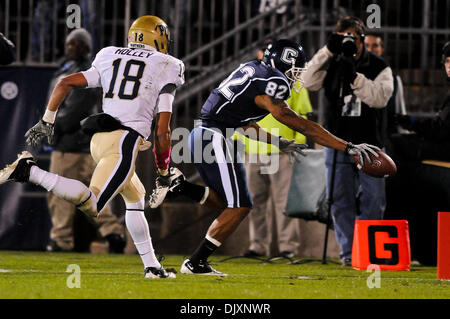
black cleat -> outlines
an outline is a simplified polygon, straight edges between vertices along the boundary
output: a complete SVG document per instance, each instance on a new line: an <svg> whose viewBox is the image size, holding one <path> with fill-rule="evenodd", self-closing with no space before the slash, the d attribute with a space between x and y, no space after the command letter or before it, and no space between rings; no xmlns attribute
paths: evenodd
<svg viewBox="0 0 450 319"><path fill-rule="evenodd" d="M145 278L157 279L158 278L176 278L175 271L176 270L168 269L167 270L162 267L160 268L150 267L146 267L144 271Z"/></svg>
<svg viewBox="0 0 450 319"><path fill-rule="evenodd" d="M6 183L8 181L14 181L23 183L29 181L31 167L36 164L32 154L27 151L23 151L22 153L18 155L18 159L13 163L8 165L0 171L0 184Z"/></svg>
<svg viewBox="0 0 450 319"><path fill-rule="evenodd" d="M182 264L180 272L184 274L206 275L210 275L221 276L223 277L228 275L226 274L216 270L210 266L210 264L206 261L201 261L197 264L193 264L189 259L186 259Z"/></svg>

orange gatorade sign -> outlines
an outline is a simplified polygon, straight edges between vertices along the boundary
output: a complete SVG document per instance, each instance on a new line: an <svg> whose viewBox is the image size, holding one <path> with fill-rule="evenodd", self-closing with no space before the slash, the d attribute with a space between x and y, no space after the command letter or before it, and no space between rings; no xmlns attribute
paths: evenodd
<svg viewBox="0 0 450 319"><path fill-rule="evenodd" d="M410 270L411 259L409 233L408 224L407 220L356 220L355 224L352 254L352 267L359 270L366 270L369 265L378 265L381 270Z"/></svg>
<svg viewBox="0 0 450 319"><path fill-rule="evenodd" d="M437 278L444 280L450 280L450 212L438 212L438 234L437 269Z"/></svg>

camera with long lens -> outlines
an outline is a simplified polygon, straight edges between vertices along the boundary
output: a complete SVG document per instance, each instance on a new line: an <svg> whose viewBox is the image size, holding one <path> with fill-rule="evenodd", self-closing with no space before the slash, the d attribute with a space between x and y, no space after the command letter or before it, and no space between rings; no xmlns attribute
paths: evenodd
<svg viewBox="0 0 450 319"><path fill-rule="evenodd" d="M345 33L342 37L342 52L344 56L348 57L352 57L357 53L356 38L352 33Z"/></svg>

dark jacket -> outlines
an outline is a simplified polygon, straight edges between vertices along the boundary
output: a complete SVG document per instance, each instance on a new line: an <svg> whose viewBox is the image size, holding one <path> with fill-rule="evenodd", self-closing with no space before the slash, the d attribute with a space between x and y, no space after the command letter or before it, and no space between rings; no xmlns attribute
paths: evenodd
<svg viewBox="0 0 450 319"><path fill-rule="evenodd" d="M445 100L438 114L432 118L418 119L414 119L414 122L410 128L416 134L394 134L392 137L392 142L394 149L394 157L397 162L415 162L423 160L433 160L450 161L450 95L448 95Z"/></svg>
<svg viewBox="0 0 450 319"><path fill-rule="evenodd" d="M101 90L97 89L73 89L61 104L59 108L55 122L55 142L52 146L55 150L63 152L82 153L89 153L90 138L81 131L80 126L80 121L92 114L97 113L98 106L101 101ZM60 68L55 74L51 82L49 89L49 97L59 79L68 75L89 69L91 65L91 62L87 57L79 61L67 61L63 62Z"/></svg>
<svg viewBox="0 0 450 319"><path fill-rule="evenodd" d="M432 159L450 161L450 94L448 94L439 112L435 117L423 119L415 119L412 129L418 136L422 141L420 158L424 159Z"/></svg>
<svg viewBox="0 0 450 319"><path fill-rule="evenodd" d="M339 72L345 72L345 70L341 70L339 62L333 57L330 63L323 85L327 102L325 110L325 119L324 126L334 134L346 140L356 144L367 143L382 147L384 144L384 136L387 125L386 108L376 108L368 106L366 103L362 102L360 116L343 116L343 105L339 98ZM356 63L356 72L362 74L368 79L373 81L388 65L383 59L364 49L361 57ZM343 84L343 96L351 95L353 91L348 83Z"/></svg>
<svg viewBox="0 0 450 319"><path fill-rule="evenodd" d="M450 142L450 94L448 94L440 110L436 116L431 118L421 119L415 119L412 129L420 136L428 140L432 140L438 142Z"/></svg>

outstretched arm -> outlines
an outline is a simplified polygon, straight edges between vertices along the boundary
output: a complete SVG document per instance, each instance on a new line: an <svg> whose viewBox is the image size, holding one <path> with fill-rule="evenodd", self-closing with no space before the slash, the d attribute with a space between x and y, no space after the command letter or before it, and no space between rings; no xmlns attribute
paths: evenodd
<svg viewBox="0 0 450 319"><path fill-rule="evenodd" d="M284 153L289 154L291 160L297 159L300 162L300 158L297 153L306 157L306 153L303 152L303 150L309 147L305 144L295 142L295 139L289 140L285 138L271 134L260 126L259 124L253 122L253 124L243 127L244 131L243 132L246 136L254 140L255 140L274 145L280 149Z"/></svg>
<svg viewBox="0 0 450 319"><path fill-rule="evenodd" d="M264 129L258 124L256 122L249 125L242 127L244 135L251 139L271 144L275 144L280 138L270 133Z"/></svg>
<svg viewBox="0 0 450 319"><path fill-rule="evenodd" d="M260 107L270 112L274 117L276 119L290 128L311 138L315 142L324 146L333 148L344 152L348 144L349 143L335 136L325 129L318 123L308 120L300 116L291 109L285 101L281 100L277 100L267 95L260 95L255 98L255 103Z"/></svg>
<svg viewBox="0 0 450 319"><path fill-rule="evenodd" d="M67 76L58 81L51 95L47 106L47 110L54 112L56 112L61 104L65 98L70 92L73 88L80 88L87 87L88 84L85 77L80 73L76 73Z"/></svg>
<svg viewBox="0 0 450 319"><path fill-rule="evenodd" d="M305 119L292 110L285 101L275 99L267 95L260 95L255 97L255 103L260 107L268 111L279 121L292 129L309 137L315 142L326 147L333 148L337 150L342 151L350 155L358 156L360 160L361 165L364 165L364 157L370 163L372 163L368 153L372 153L376 157L380 156L376 152L379 148L373 145L365 144L354 145L335 136L325 129L318 123Z"/></svg>

